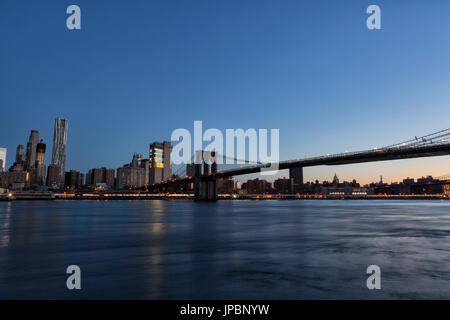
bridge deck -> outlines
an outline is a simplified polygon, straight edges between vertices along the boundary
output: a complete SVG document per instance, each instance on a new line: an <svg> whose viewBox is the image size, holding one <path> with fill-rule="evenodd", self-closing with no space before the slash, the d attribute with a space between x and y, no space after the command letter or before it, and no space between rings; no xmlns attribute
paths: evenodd
<svg viewBox="0 0 450 320"><path fill-rule="evenodd" d="M412 147L405 148L399 147L388 149L379 149L367 151L340 154L288 161L279 162L279 170L300 167L307 167L325 165L339 165L357 163L394 160L413 158L450 155L450 143L448 142L442 144L418 147L410 148ZM230 170L208 175L209 177L220 178L245 174L256 173L260 172L262 168L266 168L270 165L258 165L249 167Z"/></svg>
<svg viewBox="0 0 450 320"><path fill-rule="evenodd" d="M407 146L408 147L397 146L389 148L384 148L358 152L335 154L312 158L292 160L280 162L278 167L273 167L280 170L292 168L317 166L324 165L339 165L359 163L405 159L436 156L443 156L450 155L450 141L438 144L423 145L415 147ZM206 175L202 175L202 178L217 179L246 174L259 173L264 168L270 168L269 164L259 165L222 171ZM162 182L152 186L153 187L168 185L174 183L181 183L194 181L193 176L180 179L174 179Z"/></svg>

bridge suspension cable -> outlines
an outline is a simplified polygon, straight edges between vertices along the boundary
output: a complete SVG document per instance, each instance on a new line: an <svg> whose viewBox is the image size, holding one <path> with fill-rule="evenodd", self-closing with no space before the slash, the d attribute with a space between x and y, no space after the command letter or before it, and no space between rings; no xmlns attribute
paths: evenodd
<svg viewBox="0 0 450 320"><path fill-rule="evenodd" d="M431 144L436 143L436 144L448 141L450 138L450 128L449 128L442 130L429 134L419 137L416 136L415 138L403 141L383 148L384 149L394 148L399 147L405 147L418 146L427 145Z"/></svg>
<svg viewBox="0 0 450 320"><path fill-rule="evenodd" d="M262 164L262 163L258 161L254 162L256 161L245 160L239 159L235 157L229 157L225 155L219 154L218 155L218 156L222 156L225 159L236 161L236 163L240 162L243 163L254 164L258 164L258 165Z"/></svg>

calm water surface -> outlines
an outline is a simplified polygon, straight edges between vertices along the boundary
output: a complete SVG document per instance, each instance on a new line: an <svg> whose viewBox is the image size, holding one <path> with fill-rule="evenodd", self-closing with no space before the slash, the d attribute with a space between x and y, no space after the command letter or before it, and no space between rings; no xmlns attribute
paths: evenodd
<svg viewBox="0 0 450 320"><path fill-rule="evenodd" d="M30 201L0 202L0 298L21 299L86 299L122 298L139 299L307 299L450 298L450 201L313 201L220 201L216 203L202 203L170 201ZM66 290L66 267L74 264L80 266L82 271L82 291ZM380 265L382 289L370 291L366 288L366 267L372 264Z"/></svg>

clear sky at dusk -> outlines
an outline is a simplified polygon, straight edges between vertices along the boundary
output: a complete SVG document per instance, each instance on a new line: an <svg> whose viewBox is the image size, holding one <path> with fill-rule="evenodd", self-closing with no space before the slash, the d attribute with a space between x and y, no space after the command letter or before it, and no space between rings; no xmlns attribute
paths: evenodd
<svg viewBox="0 0 450 320"><path fill-rule="evenodd" d="M47 144L46 164L50 162L54 117L69 119L67 168L85 172L90 168L102 166L117 168L130 161L134 151L148 157L149 143L169 139L173 129L180 128L193 129L193 120L202 120L204 128L280 128L280 159L298 158L380 147L450 127L450 1L357 1L175 0L144 1L104 0L46 1L1 0L0 5L0 147L8 147L7 166L13 164L16 145L26 144L31 129L37 129ZM431 158L335 167L320 167L305 169L306 179L331 179L335 171L341 179L357 179L364 183L384 177L387 182L409 176L450 174L450 157ZM72 32L66 28L66 7L72 4L80 6L82 14L82 30ZM381 30L367 30L365 10L371 3L381 6Z"/></svg>

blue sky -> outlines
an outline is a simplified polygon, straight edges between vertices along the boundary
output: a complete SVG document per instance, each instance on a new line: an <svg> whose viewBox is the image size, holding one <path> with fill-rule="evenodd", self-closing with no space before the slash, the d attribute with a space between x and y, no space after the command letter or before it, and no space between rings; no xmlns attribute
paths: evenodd
<svg viewBox="0 0 450 320"><path fill-rule="evenodd" d="M450 42L449 1L268 1L264 0L116 1L41 1L5 0L0 3L0 146L8 148L7 166L12 165L16 146L27 141L30 129L38 129L48 146L46 163L50 162L54 118L58 116L69 119L67 167L83 171L100 166L116 168L130 161L134 151L147 156L150 142L168 139L175 128L193 129L193 120L202 120L204 128L280 128L281 160L378 147L449 127L450 111ZM382 174L388 182L406 176L438 175L450 172L450 157L305 169L307 179L331 179L335 171L343 179L357 178L363 182L375 181ZM82 12L82 31L71 31L66 28L66 8L71 4L79 5ZM382 29L373 31L366 29L366 9L371 3L381 6Z"/></svg>

